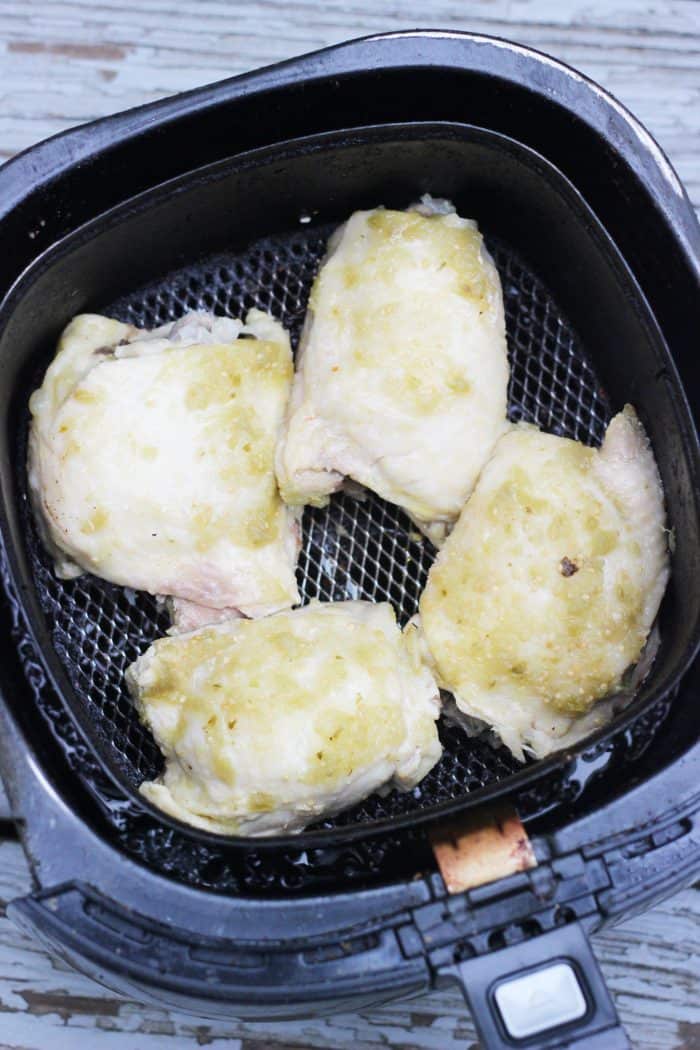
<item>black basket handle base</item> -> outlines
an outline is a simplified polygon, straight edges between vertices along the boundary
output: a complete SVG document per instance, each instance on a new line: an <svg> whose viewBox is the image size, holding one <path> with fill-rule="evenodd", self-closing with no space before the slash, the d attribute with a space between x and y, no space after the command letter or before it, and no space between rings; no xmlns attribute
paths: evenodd
<svg viewBox="0 0 700 1050"><path fill-rule="evenodd" d="M579 923L571 923L516 945L456 964L455 972L485 1050L546 1050L571 1047L577 1050L629 1050L630 1045L584 930Z"/></svg>
<svg viewBox="0 0 700 1050"><path fill-rule="evenodd" d="M447 971L461 987L485 1050L503 1050L521 1047L525 1050L572 1047L582 1050L625 1050L629 1044L584 929L579 922L571 922L493 951L459 961ZM433 850L448 893L458 893L537 867L537 860L527 833L514 811L504 807L492 807L458 823L442 826L432 837Z"/></svg>

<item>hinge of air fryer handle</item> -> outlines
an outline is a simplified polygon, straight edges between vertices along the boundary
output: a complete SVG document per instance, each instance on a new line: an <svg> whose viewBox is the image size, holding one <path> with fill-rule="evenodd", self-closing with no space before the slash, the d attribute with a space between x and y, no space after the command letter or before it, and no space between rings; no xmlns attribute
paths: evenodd
<svg viewBox="0 0 700 1050"><path fill-rule="evenodd" d="M439 873L427 878L432 900L411 910L411 923L402 925L397 931L403 954L409 958L419 954L427 958L434 975L457 962L526 940L576 920L590 935L607 919L639 909L689 883L700 874L700 814L695 803L647 827L629 830L626 834L548 860L546 847L535 842L538 866L457 894L449 894Z"/></svg>
<svg viewBox="0 0 700 1050"><path fill-rule="evenodd" d="M404 952L424 952L433 985L454 984L461 990L481 1042L493 1050L510 1050L526 1041L533 1050L552 1050L575 1046L579 1050L631 1050L588 939L589 927L597 925L598 909L595 892L609 881L603 863L586 863L580 856L569 859L569 870L558 880L550 864L414 910L414 928L398 930L399 942Z"/></svg>
<svg viewBox="0 0 700 1050"><path fill-rule="evenodd" d="M436 874L428 879L433 899L411 910L412 922L399 927L397 933L403 954L408 958L420 955L426 958L435 975L457 962L517 943L575 920L588 930L598 926L600 909L596 894L610 887L610 877L605 861L599 858L586 861L579 852L458 894L448 895L442 877Z"/></svg>
<svg viewBox="0 0 700 1050"><path fill-rule="evenodd" d="M517 944L576 919L584 922L597 914L596 892L609 885L609 874L601 861L587 861L580 855L548 863L546 847L537 852L515 810L503 802L433 828L429 836L440 874L432 876L429 882L434 901L414 909L412 928L399 930L400 942L405 955L422 954L436 973L461 961Z"/></svg>

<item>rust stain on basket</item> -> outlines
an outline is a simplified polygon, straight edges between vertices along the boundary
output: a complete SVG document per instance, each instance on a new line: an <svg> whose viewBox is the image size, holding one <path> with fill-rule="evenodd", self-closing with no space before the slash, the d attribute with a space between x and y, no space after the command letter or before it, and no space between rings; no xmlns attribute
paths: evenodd
<svg viewBox="0 0 700 1050"><path fill-rule="evenodd" d="M520 820L513 810L491 808L452 823L442 825L430 835L431 845L448 892L457 893L536 866L537 862L528 836Z"/></svg>

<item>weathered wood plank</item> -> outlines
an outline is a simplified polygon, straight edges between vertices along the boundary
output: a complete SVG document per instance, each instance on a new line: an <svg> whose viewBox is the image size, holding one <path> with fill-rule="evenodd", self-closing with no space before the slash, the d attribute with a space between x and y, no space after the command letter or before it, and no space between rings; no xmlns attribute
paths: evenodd
<svg viewBox="0 0 700 1050"><path fill-rule="evenodd" d="M458 0L432 0L418 8L409 0L397 0L389 6L366 0L296 0L261 0L231 5L225 0L204 0L192 6L173 0L101 0L97 4L86 0L0 0L0 157L9 155L44 137L80 122L315 48L366 33L414 27L417 21L431 27L492 33L541 48L574 65L613 91L649 128L672 158L697 207L700 203L700 4L692 0L563 0L473 0L467 7Z"/></svg>
<svg viewBox="0 0 700 1050"><path fill-rule="evenodd" d="M18 931L4 915L4 902L29 890L28 870L18 843L0 843L0 1046L36 1050L158 1050L182 1050L196 1046L224 1046L229 1050L292 1050L299 1047L365 1050L464 1050L475 1045L475 1033L458 993L451 990L389 1005L365 1014L344 1014L329 1018L282 1024L210 1021L124 1000L50 958L38 945ZM686 890L651 911L595 938L596 951L636 1050L690 1050L700 1044L700 890Z"/></svg>

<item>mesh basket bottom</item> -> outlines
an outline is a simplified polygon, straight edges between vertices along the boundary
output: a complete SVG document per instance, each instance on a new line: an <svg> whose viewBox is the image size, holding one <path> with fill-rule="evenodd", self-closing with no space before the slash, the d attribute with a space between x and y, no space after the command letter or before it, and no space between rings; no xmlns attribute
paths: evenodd
<svg viewBox="0 0 700 1050"><path fill-rule="evenodd" d="M71 582L57 579L26 512L35 580L42 605L53 626L54 646L108 756L133 787L157 774L163 764L150 733L139 722L124 685L124 670L169 624L152 597L85 576ZM534 422L549 431L595 444L602 440L610 406L581 342L541 281L507 246L486 237L502 278L511 369L509 393L509 418ZM371 494L361 501L341 493L323 510L307 508L303 521L303 542L297 578L303 599L391 601L402 624L414 614L435 551L400 510ZM289 328L296 347L311 284L323 254L329 229L305 228L284 236L260 240L242 254L216 255L180 270L113 303L100 305L100 311L144 327L153 327L198 308L238 317L254 306L271 312ZM440 762L412 792L374 796L320 826L341 827L424 809L510 776L519 766L505 748L493 748L484 739L470 739L453 727L441 725L444 753ZM197 880L207 882L208 847L170 829L159 827L117 791L84 755L76 769L125 846L157 866L198 873ZM258 888L269 888L255 866L247 875ZM376 867L376 860L351 863L360 875ZM53 728L60 738L59 721L53 717Z"/></svg>

